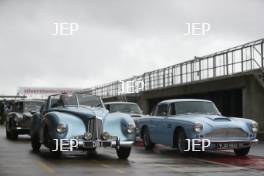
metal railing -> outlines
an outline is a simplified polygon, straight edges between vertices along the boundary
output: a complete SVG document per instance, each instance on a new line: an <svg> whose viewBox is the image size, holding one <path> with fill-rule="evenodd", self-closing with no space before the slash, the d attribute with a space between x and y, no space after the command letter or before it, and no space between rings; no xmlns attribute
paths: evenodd
<svg viewBox="0 0 264 176"><path fill-rule="evenodd" d="M264 69L264 62L263 47L264 39L260 39L252 42L241 45L208 55L201 57L196 57L192 60L187 61L164 68L145 73L141 75L122 80L124 84L124 82L131 82L142 81L145 87L138 92L162 88L179 85L190 83L197 81L209 79L224 76L232 75L237 73L246 72L257 69ZM98 86L83 90L83 91L91 94L100 96L103 98L118 96L125 94L120 91L123 85L121 81L115 81L110 83L109 83ZM137 86L131 86L130 89L133 89ZM132 92L134 91L130 90Z"/></svg>

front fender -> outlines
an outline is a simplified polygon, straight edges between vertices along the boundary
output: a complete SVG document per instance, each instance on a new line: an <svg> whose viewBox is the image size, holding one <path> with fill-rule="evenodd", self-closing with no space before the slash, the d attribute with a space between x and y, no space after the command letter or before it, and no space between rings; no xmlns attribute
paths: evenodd
<svg viewBox="0 0 264 176"><path fill-rule="evenodd" d="M81 119L76 116L72 114L60 112L51 112L47 114L45 120L45 125L47 126L49 134L53 139L72 139L76 136L82 135L86 132L86 128L85 125ZM60 124L64 124L67 126L67 130L63 133L61 133L57 132L57 126Z"/></svg>
<svg viewBox="0 0 264 176"><path fill-rule="evenodd" d="M121 141L135 141L135 137L136 131L135 131L132 133L128 133L126 130L127 125L133 125L134 127L136 126L134 121L131 117L130 115L122 113L116 112L114 113L110 113L106 115L103 121L103 123L104 131L109 133L110 135L119 137Z"/></svg>

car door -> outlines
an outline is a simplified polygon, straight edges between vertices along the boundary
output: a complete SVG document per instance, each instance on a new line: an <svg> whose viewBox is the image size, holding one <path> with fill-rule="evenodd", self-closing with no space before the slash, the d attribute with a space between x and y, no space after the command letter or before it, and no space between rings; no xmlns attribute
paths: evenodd
<svg viewBox="0 0 264 176"><path fill-rule="evenodd" d="M166 118L168 114L168 105L164 103L165 104L159 104L156 109L155 114L153 117L152 128L153 126L152 133L152 139L154 143L165 144L164 142L165 140L163 138L165 131L164 132Z"/></svg>
<svg viewBox="0 0 264 176"><path fill-rule="evenodd" d="M173 105L174 104L166 104L166 113L162 113L164 114L160 117L162 117L159 122L160 129L159 131L160 139L160 143L162 144L171 146L173 143L174 124L174 120L171 117L175 115L175 109Z"/></svg>
<svg viewBox="0 0 264 176"><path fill-rule="evenodd" d="M164 116L163 119L160 124L162 126L162 130L160 131L160 135L162 142L162 144L169 145L169 146L173 145L173 137L174 133L175 121L172 117L176 114L175 112L175 108L173 104L173 103L169 104L168 105L168 111L167 116Z"/></svg>

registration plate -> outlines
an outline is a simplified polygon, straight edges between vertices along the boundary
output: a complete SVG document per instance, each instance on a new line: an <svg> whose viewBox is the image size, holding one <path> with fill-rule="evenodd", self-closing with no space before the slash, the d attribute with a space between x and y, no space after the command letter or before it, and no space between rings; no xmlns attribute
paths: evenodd
<svg viewBox="0 0 264 176"><path fill-rule="evenodd" d="M217 145L217 149L224 150L229 149L233 149L238 148L238 144L236 143L220 143L218 144Z"/></svg>
<svg viewBox="0 0 264 176"><path fill-rule="evenodd" d="M101 145L102 145L100 141L91 141L87 142L84 142L85 147L90 148L101 147Z"/></svg>
<svg viewBox="0 0 264 176"><path fill-rule="evenodd" d="M110 147L111 146L111 142L108 142L104 141L106 142L98 141L90 141L88 142L84 142L85 147L89 148L100 147Z"/></svg>

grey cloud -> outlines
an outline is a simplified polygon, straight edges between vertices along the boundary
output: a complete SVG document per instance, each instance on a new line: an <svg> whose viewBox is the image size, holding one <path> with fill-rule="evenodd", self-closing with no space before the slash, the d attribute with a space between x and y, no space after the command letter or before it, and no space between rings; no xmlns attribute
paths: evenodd
<svg viewBox="0 0 264 176"><path fill-rule="evenodd" d="M209 0L137 0L133 1L119 0L67 1L63 0L43 1L31 1L1 0L0 5L0 60L1 64L0 75L1 86L0 93L6 93L15 94L17 86L70 87L88 87L121 79L159 68L178 63L196 56L200 56L236 45L263 37L264 22L262 18L263 1L259 0L220 0L215 1ZM80 30L71 37L55 36L49 35L55 31L53 22L77 22L80 26ZM205 36L183 36L186 31L186 22L209 22L212 26L212 30Z"/></svg>

